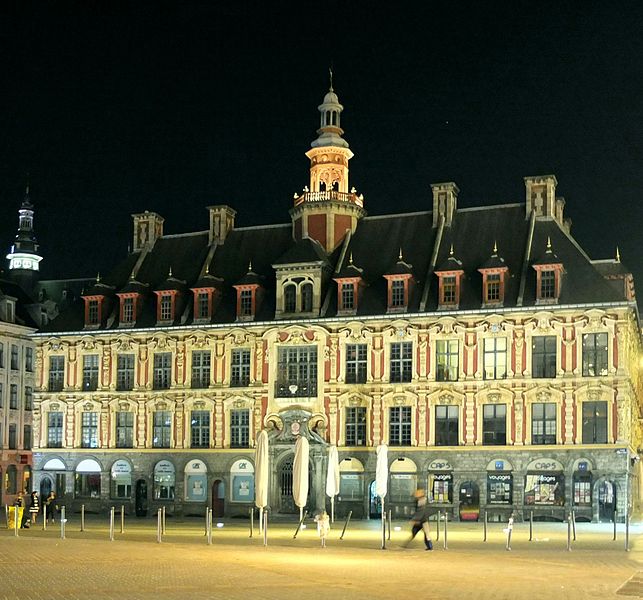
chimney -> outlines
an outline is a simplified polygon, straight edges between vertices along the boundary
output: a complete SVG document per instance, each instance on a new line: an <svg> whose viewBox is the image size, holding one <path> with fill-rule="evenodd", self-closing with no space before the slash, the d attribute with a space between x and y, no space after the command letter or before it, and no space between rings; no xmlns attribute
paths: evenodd
<svg viewBox="0 0 643 600"><path fill-rule="evenodd" d="M557 203L555 195L557 180L554 175L547 175L543 176L532 176L524 178L526 190L526 216L528 219L533 211L537 217L549 217L556 218ZM562 205L560 209L562 216Z"/></svg>
<svg viewBox="0 0 643 600"><path fill-rule="evenodd" d="M450 226L452 222L454 214L457 208L457 197L460 190L454 182L431 184L433 196L433 228L438 225L440 217L444 216L446 226Z"/></svg>
<svg viewBox="0 0 643 600"><path fill-rule="evenodd" d="M143 212L145 213L132 214L134 228L133 251L137 252L146 248L151 249L158 238L163 236L163 227L164 219L156 213L148 211Z"/></svg>
<svg viewBox="0 0 643 600"><path fill-rule="evenodd" d="M227 205L217 205L207 207L210 219L209 232L209 244L217 243L219 245L223 245L228 235L234 228L234 222L236 211Z"/></svg>

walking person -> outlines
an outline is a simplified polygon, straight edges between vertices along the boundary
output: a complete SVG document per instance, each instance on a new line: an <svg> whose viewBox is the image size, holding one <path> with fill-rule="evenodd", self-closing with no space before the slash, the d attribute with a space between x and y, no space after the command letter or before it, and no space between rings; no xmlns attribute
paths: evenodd
<svg viewBox="0 0 643 600"><path fill-rule="evenodd" d="M52 523L56 523L55 522L57 511L56 499L56 495L54 491L50 491L46 499L45 500L45 504L47 513L47 522L51 521Z"/></svg>
<svg viewBox="0 0 643 600"><path fill-rule="evenodd" d="M317 523L317 527L321 542L321 547L324 548L326 547L326 539L328 536L330 528L330 519L328 514L324 509L314 518Z"/></svg>
<svg viewBox="0 0 643 600"><path fill-rule="evenodd" d="M407 547L421 529L423 533L426 550L429 551L433 549L433 545L431 540L427 533L428 527L428 503L426 495L423 489L419 489L415 491L416 505L416 510L411 520L412 528L410 537L404 545L404 547Z"/></svg>
<svg viewBox="0 0 643 600"><path fill-rule="evenodd" d="M40 511L40 501L39 496L37 491L32 491L30 497L30 504L29 511L31 519L31 523L35 525L37 518L38 514Z"/></svg>

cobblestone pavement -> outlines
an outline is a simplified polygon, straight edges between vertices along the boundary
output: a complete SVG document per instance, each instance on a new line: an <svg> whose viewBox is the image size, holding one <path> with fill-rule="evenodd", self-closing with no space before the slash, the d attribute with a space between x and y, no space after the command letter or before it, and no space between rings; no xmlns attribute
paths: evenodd
<svg viewBox="0 0 643 600"><path fill-rule="evenodd" d="M625 552L623 526L619 524L618 541L613 541L610 525L577 524L577 540L567 552L567 524L534 523L533 541L529 542L528 523L515 525L510 552L506 550L502 524L489 524L487 543L482 542L482 524L450 523L447 550L443 547L444 534L436 541L434 552L425 552L419 536L406 550L403 545L408 535L408 523L396 523L386 550L382 550L380 530L376 522L351 522L343 541L339 539L343 523L334 524L326 549L321 548L312 522L294 540L295 522L271 523L267 548L257 530L251 540L246 522L226 520L223 528L213 530L213 544L208 547L201 520L169 521L161 544L156 542L156 521L128 519L125 533L121 534L118 518L114 542L110 542L107 519L88 519L86 532L80 532L77 514L67 524L66 539L60 539L60 528L21 530L17 539L11 530L0 529L0 600L143 599L281 599L380 599L418 597L425 599L510 599L523 598L616 599L643 598L643 525L632 525L630 538L631 552Z"/></svg>

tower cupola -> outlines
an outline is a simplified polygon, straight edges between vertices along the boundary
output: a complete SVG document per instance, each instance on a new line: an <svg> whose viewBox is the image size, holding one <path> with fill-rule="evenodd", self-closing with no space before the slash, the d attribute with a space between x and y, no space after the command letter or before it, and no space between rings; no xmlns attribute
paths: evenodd
<svg viewBox="0 0 643 600"><path fill-rule="evenodd" d="M354 233L358 220L366 214L363 205L363 196L358 194L355 188L349 186L349 161L353 156L348 143L343 137L344 132L340 125L340 119L343 108L333 88L331 71L330 87L322 102L318 107L320 114L320 126L317 132L318 136L311 144L311 148L305 153L310 161L310 184L305 187L302 195L295 194L293 208L291 214L293 225L293 237L297 241L307 237L317 240L327 252L332 252L343 240L348 230Z"/></svg>

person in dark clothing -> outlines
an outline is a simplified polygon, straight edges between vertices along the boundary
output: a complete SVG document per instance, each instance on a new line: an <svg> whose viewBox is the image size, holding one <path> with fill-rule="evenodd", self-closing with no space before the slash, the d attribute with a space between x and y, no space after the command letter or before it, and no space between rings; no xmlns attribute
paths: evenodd
<svg viewBox="0 0 643 600"><path fill-rule="evenodd" d="M55 523L57 511L56 496L55 492L51 491L47 497L45 501L47 518L47 522Z"/></svg>
<svg viewBox="0 0 643 600"><path fill-rule="evenodd" d="M29 510L32 524L36 524L37 517L40 511L40 501L38 493L36 491L32 491L30 497L30 508Z"/></svg>
<svg viewBox="0 0 643 600"><path fill-rule="evenodd" d="M20 528L25 529L30 528L30 519L31 497L25 494L23 496L23 501L24 505L22 517L20 525Z"/></svg>
<svg viewBox="0 0 643 600"><path fill-rule="evenodd" d="M416 509L411 521L412 526L411 535L404 546L407 547L421 529L423 533L426 550L433 550L433 545L431 539L427 536L428 522L428 504L426 495L423 489L419 489L415 492L416 504Z"/></svg>

